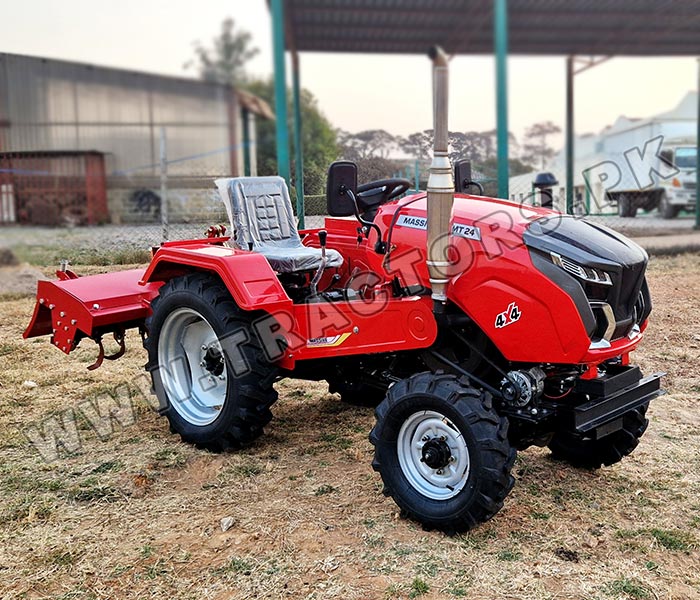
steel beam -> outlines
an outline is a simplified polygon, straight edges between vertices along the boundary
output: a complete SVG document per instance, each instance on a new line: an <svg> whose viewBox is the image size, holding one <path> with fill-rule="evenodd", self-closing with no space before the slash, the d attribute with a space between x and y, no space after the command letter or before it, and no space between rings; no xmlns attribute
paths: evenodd
<svg viewBox="0 0 700 600"><path fill-rule="evenodd" d="M566 162L566 214L573 214L574 210L574 117L573 113L574 109L574 56L569 56L566 60L566 118L565 122Z"/></svg>
<svg viewBox="0 0 700 600"><path fill-rule="evenodd" d="M697 116L696 149L696 189L695 212L695 229L700 229L700 58L698 58L698 99Z"/></svg>
<svg viewBox="0 0 700 600"><path fill-rule="evenodd" d="M298 227L302 230L305 226L304 180L303 175L303 152L302 129L301 96L300 83L300 73L298 56L298 52L292 52L292 59L293 94L294 112L294 139L295 161L295 178L296 200Z"/></svg>
<svg viewBox="0 0 700 600"><path fill-rule="evenodd" d="M287 111L286 83L285 46L285 28L283 4L283 0L270 0L270 7L272 15L272 27L274 70L275 104L276 134L277 169L279 175L285 179L289 185L290 177L289 152L289 137Z"/></svg>
<svg viewBox="0 0 700 600"><path fill-rule="evenodd" d="M498 193L499 197L509 199L508 130L508 102L507 77L508 29L507 0L494 0L494 48L496 71L496 106L497 128L497 167Z"/></svg>

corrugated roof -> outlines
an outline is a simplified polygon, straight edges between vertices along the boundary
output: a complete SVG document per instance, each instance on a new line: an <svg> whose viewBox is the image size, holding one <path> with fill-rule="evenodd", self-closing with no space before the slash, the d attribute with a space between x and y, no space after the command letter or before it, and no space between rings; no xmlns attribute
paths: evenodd
<svg viewBox="0 0 700 600"><path fill-rule="evenodd" d="M287 47L301 51L423 54L432 45L440 43L448 53L481 54L493 52L493 0L284 0L285 17L287 22ZM700 0L509 0L509 52L513 54L565 55L700 56Z"/></svg>
<svg viewBox="0 0 700 600"><path fill-rule="evenodd" d="M246 91L238 89L236 91L239 102L243 108L263 118L271 120L275 119L274 113L269 105L265 100Z"/></svg>

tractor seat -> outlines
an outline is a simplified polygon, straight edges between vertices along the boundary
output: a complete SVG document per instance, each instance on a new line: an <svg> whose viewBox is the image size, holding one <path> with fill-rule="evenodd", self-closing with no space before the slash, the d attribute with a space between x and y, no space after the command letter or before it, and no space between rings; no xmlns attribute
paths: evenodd
<svg viewBox="0 0 700 600"><path fill-rule="evenodd" d="M260 253L265 256L275 272L282 273L316 270L322 265L321 249L304 246L301 242L296 226L286 182L283 178L276 176L266 177L245 177L216 179L216 183L228 214L233 232L232 239L237 248ZM340 267L344 260L338 251L326 249L326 268Z"/></svg>

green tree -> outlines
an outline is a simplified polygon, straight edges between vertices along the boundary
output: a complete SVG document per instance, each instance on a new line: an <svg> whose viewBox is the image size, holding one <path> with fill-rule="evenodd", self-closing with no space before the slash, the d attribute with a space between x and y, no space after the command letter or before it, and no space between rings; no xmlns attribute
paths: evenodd
<svg viewBox="0 0 700 600"><path fill-rule="evenodd" d="M246 63L260 52L257 48L252 46L252 36L248 31L235 29L235 21L231 18L227 18L222 22L220 34L213 39L210 49L197 40L194 45L195 58L184 65L187 68L196 68L201 78L207 81L213 81L230 85L245 83L248 79L245 69Z"/></svg>
<svg viewBox="0 0 700 600"><path fill-rule="evenodd" d="M326 174L329 164L337 159L339 153L335 130L320 110L313 94L304 88L301 93L302 137L302 144L304 167L304 194L316 195L325 193ZM277 174L275 122L258 119L257 123L258 171L260 175ZM258 80L247 85L246 89L274 106L274 82ZM288 101L288 114L293 115L291 101ZM290 139L292 156L294 157L294 140ZM286 97L292 98L289 90ZM292 175L294 175L294 164L292 164ZM288 128L292 131L291 121Z"/></svg>
<svg viewBox="0 0 700 600"><path fill-rule="evenodd" d="M551 121L547 121L534 124L527 129L525 133L523 147L522 161L533 166L535 168L545 169L546 162L554 156L556 152L548 143L548 136L560 133L562 129Z"/></svg>

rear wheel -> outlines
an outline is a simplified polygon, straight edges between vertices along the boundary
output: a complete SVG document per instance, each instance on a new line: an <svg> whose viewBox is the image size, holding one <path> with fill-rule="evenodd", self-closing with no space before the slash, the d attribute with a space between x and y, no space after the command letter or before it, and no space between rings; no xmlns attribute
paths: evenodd
<svg viewBox="0 0 700 600"><path fill-rule="evenodd" d="M584 438L568 432L554 434L549 446L555 459L567 461L574 466L584 468L597 469L604 465L609 466L618 462L631 453L639 445L639 440L646 430L648 425L648 421L645 416L648 407L648 403L623 415L623 428L598 440L590 438Z"/></svg>
<svg viewBox="0 0 700 600"><path fill-rule="evenodd" d="M620 217L635 217L637 213L637 207L632 196L628 194L623 194L618 197L618 213Z"/></svg>
<svg viewBox="0 0 700 600"><path fill-rule="evenodd" d="M268 362L251 326L252 315L239 310L221 281L209 275L197 273L175 278L161 287L159 295L152 303L152 315L147 322L148 336L145 344L149 357L147 368L151 373L156 394L173 431L179 434L183 440L216 451L239 447L255 440L271 418L270 406L278 398L273 386L277 373L276 368Z"/></svg>
<svg viewBox="0 0 700 600"><path fill-rule="evenodd" d="M659 202L659 212L663 219L673 219L679 214L681 207L672 205L665 194L663 194Z"/></svg>
<svg viewBox="0 0 700 600"><path fill-rule="evenodd" d="M380 473L385 486L384 493L392 497L406 516L421 522L424 526L452 533L467 530L493 517L501 508L505 498L512 488L514 480L510 473L516 454L507 439L508 422L496 413L489 394L475 389L453 375L428 373L418 374L394 384L388 391L386 399L376 408L377 422L369 437L375 448L374 469Z"/></svg>

